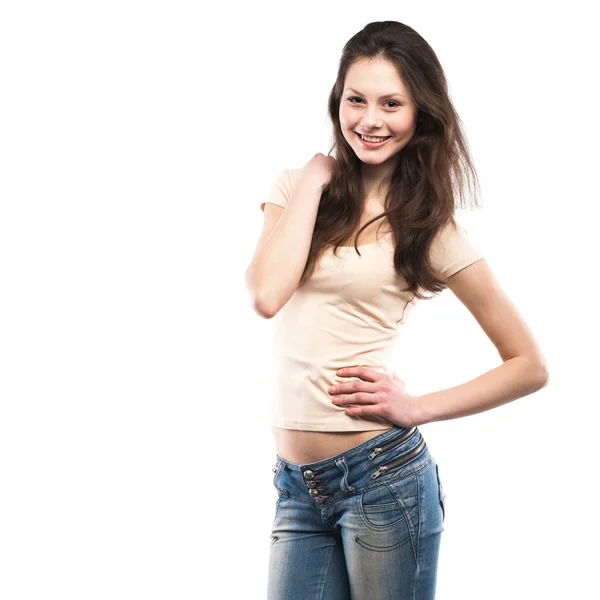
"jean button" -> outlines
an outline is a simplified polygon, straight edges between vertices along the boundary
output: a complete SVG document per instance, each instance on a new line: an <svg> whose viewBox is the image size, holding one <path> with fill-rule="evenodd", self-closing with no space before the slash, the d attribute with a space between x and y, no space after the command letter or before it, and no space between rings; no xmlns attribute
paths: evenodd
<svg viewBox="0 0 600 600"><path fill-rule="evenodd" d="M305 470L303 473L304 478L307 479L313 479L314 477L314 473L310 470Z"/></svg>

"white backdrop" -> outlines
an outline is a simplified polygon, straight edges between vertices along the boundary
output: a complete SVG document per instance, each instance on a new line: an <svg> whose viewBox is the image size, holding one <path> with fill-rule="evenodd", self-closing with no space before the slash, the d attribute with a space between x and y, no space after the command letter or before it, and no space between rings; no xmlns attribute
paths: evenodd
<svg viewBox="0 0 600 600"><path fill-rule="evenodd" d="M281 169L303 167L316 152L328 153L331 136L326 107L343 43L371 20L399 20L416 29L434 48L445 70L481 182L483 208L460 217L535 335L550 365L550 385L539 392L485 413L420 426L439 467L446 495L446 517L439 564L438 597L467 599L598 598L597 563L598 356L597 210L598 199L597 45L590 3L505 2L495 7L476 3L228 3L201 8L198 2L5 2L0 12L0 595L2 599L265 598L270 532L277 495L272 485L275 447L268 423L266 387L273 322L254 314L243 279L262 225L260 205ZM468 312L448 289L439 298L417 305L398 344L394 369L415 395L459 385L502 363L498 353Z"/></svg>

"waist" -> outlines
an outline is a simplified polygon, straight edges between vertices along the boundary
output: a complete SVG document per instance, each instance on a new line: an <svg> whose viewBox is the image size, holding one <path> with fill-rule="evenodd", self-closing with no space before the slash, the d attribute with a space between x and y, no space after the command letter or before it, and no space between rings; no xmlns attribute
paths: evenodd
<svg viewBox="0 0 600 600"><path fill-rule="evenodd" d="M324 460L301 464L294 464L278 456L274 469L275 474L273 482L280 497L291 497L305 503L305 498L312 498L317 505L330 505L358 491L369 489L385 483L389 484L417 473L428 467L433 460L426 443L418 427L405 428L394 426L389 430L347 451L330 457ZM418 487L416 480L412 479L414 485Z"/></svg>
<svg viewBox="0 0 600 600"><path fill-rule="evenodd" d="M303 464L321 461L341 453L346 452L356 446L375 437L393 427L391 422L388 427L373 430L361 431L314 431L287 429L272 427L277 455L290 463Z"/></svg>

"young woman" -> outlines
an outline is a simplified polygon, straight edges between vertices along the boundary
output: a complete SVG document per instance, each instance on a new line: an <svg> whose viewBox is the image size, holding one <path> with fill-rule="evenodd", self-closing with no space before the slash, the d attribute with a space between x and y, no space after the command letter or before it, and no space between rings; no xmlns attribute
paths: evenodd
<svg viewBox="0 0 600 600"><path fill-rule="evenodd" d="M371 22L346 43L328 105L337 157L316 154L303 168L282 170L262 206L265 223L245 280L256 311L267 319L277 315L276 352L277 387L270 418L277 451L274 482L278 497L271 536L268 599L375 600L393 598L432 599L435 595L438 553L445 514L444 495L437 464L417 426L424 423L461 417L493 408L544 387L548 377L544 357L526 324L499 285L485 259L455 220L455 183L462 201L465 175L476 176L457 115L450 99L443 70L433 50L417 32L400 22ZM403 383L391 369L392 350L400 328L425 292L440 293L448 286L474 316L502 356L504 364L463 385L419 397L408 394Z"/></svg>

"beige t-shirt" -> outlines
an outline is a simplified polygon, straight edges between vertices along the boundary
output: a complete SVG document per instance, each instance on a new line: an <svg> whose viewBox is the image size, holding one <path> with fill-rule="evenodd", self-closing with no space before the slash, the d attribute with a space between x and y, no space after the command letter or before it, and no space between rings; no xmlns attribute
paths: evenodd
<svg viewBox="0 0 600 600"><path fill-rule="evenodd" d="M410 293L401 290L407 283L395 272L393 261L393 235L380 233L376 242L357 246L362 256L358 255L354 247L339 247L336 258L331 247L321 258L313 275L302 288L298 288L275 317L273 389L270 395L270 425L277 428L322 431L356 431L389 429L393 423L379 416L350 416L345 413L345 407L333 406L328 389L330 385L359 379L339 376L335 372L342 367L360 365L391 376L393 372L392 355L400 331L418 300ZM448 225L437 238L431 250L432 261L437 271L447 277L483 257L470 241L464 228L459 226L456 232ZM285 169L277 177L266 200L260 203L262 211L266 201L285 208L302 169Z"/></svg>

